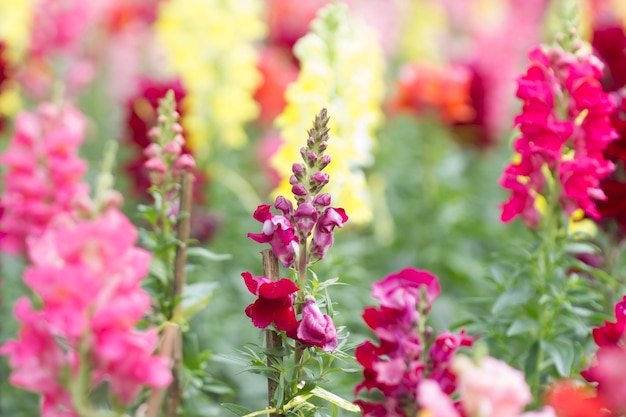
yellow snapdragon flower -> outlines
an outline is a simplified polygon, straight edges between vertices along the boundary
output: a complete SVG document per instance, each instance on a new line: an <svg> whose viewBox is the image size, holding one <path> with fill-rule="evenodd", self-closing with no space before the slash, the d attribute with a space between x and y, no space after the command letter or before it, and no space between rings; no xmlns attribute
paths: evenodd
<svg viewBox="0 0 626 417"><path fill-rule="evenodd" d="M282 114L278 116L276 123L285 142L269 163L278 170L283 180L273 195L291 195L289 181L292 163L299 160L299 150L303 143L311 119L322 108L327 108L330 119L329 125L331 138L326 153L331 156L332 162L326 169L330 176L330 182L326 189L333 197L333 204L344 208L354 223L370 222L372 218L371 204L363 168L373 163L374 131L380 124L383 118L381 107L384 91L383 78L384 60L376 32L364 23L351 18L346 4L334 3L321 9L311 25L311 31L295 44L294 53L299 60L301 68L298 79L288 87L285 95L287 104Z"/></svg>
<svg viewBox="0 0 626 417"><path fill-rule="evenodd" d="M262 4L260 0L169 0L161 4L158 20L155 24L158 37L163 45L174 72L180 75L187 94L183 104L185 114L182 123L188 135L187 142L199 159L206 158L212 143L217 143L234 148L242 147L247 141L244 124L256 118L259 109L252 96L262 78L256 67L258 55L253 44L263 38L266 28L261 18Z"/></svg>

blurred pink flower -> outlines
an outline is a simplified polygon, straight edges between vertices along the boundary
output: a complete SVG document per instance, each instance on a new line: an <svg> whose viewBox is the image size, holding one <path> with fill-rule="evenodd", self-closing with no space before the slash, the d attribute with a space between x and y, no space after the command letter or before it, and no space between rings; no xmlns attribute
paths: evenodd
<svg viewBox="0 0 626 417"><path fill-rule="evenodd" d="M424 379L418 388L417 400L421 410L428 410L427 417L461 417L461 415L455 407L449 396L443 393L438 383L430 379Z"/></svg>
<svg viewBox="0 0 626 417"><path fill-rule="evenodd" d="M525 381L523 373L511 367L504 362L490 357L484 357L477 366L469 358L461 356L454 359L453 364L453 370L457 377L458 390L460 395L462 409L468 415L486 417L517 417L532 399L529 387Z"/></svg>
<svg viewBox="0 0 626 417"><path fill-rule="evenodd" d="M15 385L43 393L46 415L52 416L67 405L65 399L69 388L61 375L74 375L81 366L88 371L94 387L104 381L108 381L119 401L125 404L132 402L144 386L163 387L170 383L171 377L168 360L152 356L159 338L155 330L139 331L134 329L150 308L150 297L141 287L141 280L147 275L150 253L135 246L138 238L138 231L118 209L110 208L93 219L75 220L68 214L59 214L41 237L28 239L28 254L32 264L25 269L24 280L41 301L41 308L34 312L27 299L17 300L16 317L23 325L18 341L10 341L0 349L0 353L8 356L13 369L12 380ZM55 382L38 385L34 372Z"/></svg>
<svg viewBox="0 0 626 417"><path fill-rule="evenodd" d="M530 65L526 72L518 81L517 97L524 101L521 112L515 119L515 124L519 126L520 134L515 140L513 148L520 156L505 169L498 183L511 192L508 201L502 204L501 220L507 223L519 215L529 227L538 227L540 215L535 205L536 198L543 194L546 181L544 167L560 180L561 190L559 197L562 210L570 217L576 209L582 209L587 216L598 218L599 214L593 201L606 199L599 182L614 170L614 164L604 158L603 152L610 142L616 139L617 135L610 122L610 116L615 107L614 101L602 90L599 80L601 73L601 63L591 55L575 55L558 47L553 47L546 51L536 48L529 53ZM565 158L564 154L571 150L574 154Z"/></svg>
<svg viewBox="0 0 626 417"><path fill-rule="evenodd" d="M81 112L69 105L56 106L50 103L42 103L34 113L24 111L18 114L15 124L15 131L7 149L0 157L0 161L5 167L3 178L5 186L2 202L3 210L0 219L0 229L5 235L0 242L0 251L15 253L23 251L27 237L39 237L51 221L58 214L70 211L74 202L88 193L88 186L80 181L86 170L86 163L78 157L78 149L83 140L86 121Z"/></svg>

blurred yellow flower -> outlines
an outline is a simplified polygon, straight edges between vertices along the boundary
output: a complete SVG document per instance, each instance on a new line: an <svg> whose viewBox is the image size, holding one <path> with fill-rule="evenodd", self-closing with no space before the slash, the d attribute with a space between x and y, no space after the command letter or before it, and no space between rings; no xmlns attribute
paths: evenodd
<svg viewBox="0 0 626 417"><path fill-rule="evenodd" d="M292 163L299 160L299 149L303 144L310 121L321 108L327 108L330 119L329 125L331 138L327 152L331 157L331 163L326 169L331 178L327 190L333 197L333 204L344 208L354 223L371 222L372 216L370 199L363 168L373 163L374 130L379 126L383 118L381 107L384 91L383 79L384 59L375 30L365 24L350 17L346 4L334 3L321 9L311 25L311 31L295 44L294 53L300 61L301 69L298 79L287 88L286 95L287 104L282 114L278 116L276 123L285 142L269 163L279 171L283 180L273 194L291 195L289 181Z"/></svg>
<svg viewBox="0 0 626 417"><path fill-rule="evenodd" d="M185 114L182 123L188 135L188 144L200 160L206 158L213 143L235 148L243 146L247 141L244 124L254 119L259 112L253 97L254 92L261 79L256 67L257 58L254 43L262 39L267 29L261 19L262 5L261 0L171 0L162 3L156 25L157 35L163 45L173 71L180 75L187 94L183 104Z"/></svg>
<svg viewBox="0 0 626 417"><path fill-rule="evenodd" d="M31 25L33 5L33 0L22 0L20 1L0 1L0 43L3 45L0 48L0 61L7 61L9 66L14 66L22 59L28 47L30 40ZM21 107L21 98L18 83L14 80L9 79L4 81L0 87L0 118L11 118Z"/></svg>
<svg viewBox="0 0 626 417"><path fill-rule="evenodd" d="M11 62L15 62L21 59L27 48L30 40L31 23L34 0L20 0L18 1L0 1L0 39L7 47L7 57Z"/></svg>

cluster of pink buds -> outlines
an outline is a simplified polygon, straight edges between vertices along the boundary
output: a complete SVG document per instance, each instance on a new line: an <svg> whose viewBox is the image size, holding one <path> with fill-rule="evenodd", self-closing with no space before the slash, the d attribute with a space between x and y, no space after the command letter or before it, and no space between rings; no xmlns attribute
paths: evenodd
<svg viewBox="0 0 626 417"><path fill-rule="evenodd" d="M419 387L426 381L434 382L445 395L450 396L456 391L456 378L451 368L454 355L461 346L471 347L474 340L463 331L457 334L446 330L432 339L432 330L426 327L425 320L433 302L441 292L438 278L426 271L408 268L388 276L373 285L372 296L380 302L380 308L368 307L364 310L363 317L366 323L374 332L380 341L378 346L368 340L357 347L355 354L357 360L364 368L364 381L355 388L356 395L362 391L377 391L384 396L384 402L357 400L356 403L362 408L364 416L378 417L395 416L407 417L416 415Z"/></svg>
<svg viewBox="0 0 626 417"><path fill-rule="evenodd" d="M322 170L330 163L330 157L324 153L329 137L327 110L322 109L316 117L312 128L308 132L307 146L301 148L300 152L303 162L293 164L290 182L296 205L283 196L277 196L274 206L283 214L272 214L270 205L260 205L252 217L263 224L261 233L248 233L248 237L260 243L269 243L275 256L285 268L292 268L298 272L300 287L286 283L287 279L274 282L265 277L254 277L255 280L265 282L265 286L273 288L269 297L256 290L257 285L250 285L250 273L243 274L249 290L260 298L245 310L257 327L264 328L273 322L279 330L287 331L287 335L305 344L317 346L330 352L337 347L337 332L330 316L322 314L313 297L304 294L306 270L312 260L317 261L323 259L333 244L333 235L335 227L343 227L348 218L343 209L331 207L331 195L320 192L329 181L329 175ZM296 291L301 291L302 319L297 321L293 307L294 295ZM294 323L294 319L297 325L286 326L280 323ZM279 317L275 317L276 311L282 312ZM269 308L259 308L260 304Z"/></svg>
<svg viewBox="0 0 626 417"><path fill-rule="evenodd" d="M589 54L576 54L554 47L544 51L538 47L529 53L531 64L525 75L518 80L517 97L523 100L522 112L514 120L521 132L513 146L519 157L506 168L500 180L500 186L512 192L509 200L502 205L501 221L507 222L518 216L530 227L537 227L541 215L535 203L539 195L547 196L546 184L554 182L559 193L559 201L563 211L569 216L579 209L592 218L600 218L593 200L602 200L607 198L600 187L600 181L609 175L614 169L613 163L605 159L603 152L607 145L618 136L611 126L610 118L615 106L610 96L602 90L600 82L602 71L600 60Z"/></svg>
<svg viewBox="0 0 626 417"><path fill-rule="evenodd" d="M144 155L149 159L144 163L144 167L148 172L150 180L153 185L159 186L168 180L168 178L175 178L179 176L182 171L194 170L196 164L194 158L189 154L183 152L183 147L185 143L182 133L182 127L178 122L180 116L176 109L176 103L173 91L169 89L159 107L159 114L157 118L158 125L152 128L148 133L153 142L145 148Z"/></svg>

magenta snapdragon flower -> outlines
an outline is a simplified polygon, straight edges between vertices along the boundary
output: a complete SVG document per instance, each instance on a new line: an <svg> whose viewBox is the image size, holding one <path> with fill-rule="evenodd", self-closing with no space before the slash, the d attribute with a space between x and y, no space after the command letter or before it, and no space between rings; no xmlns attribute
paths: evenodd
<svg viewBox="0 0 626 417"><path fill-rule="evenodd" d="M541 215L536 206L536 200L540 195L545 196L545 185L547 180L543 169L548 169L554 179L559 181L561 189L559 199L563 211L570 217L576 209L580 209L589 217L600 218L593 201L606 199L599 182L613 171L615 165L603 157L603 151L617 136L610 123L610 116L615 106L614 102L602 89L600 81L602 71L600 62L591 55L574 55L556 47L546 51L536 48L529 53L530 66L527 71L518 81L517 97L523 100L522 112L514 120L520 131L520 135L515 141L513 147L520 157L506 168L499 181L501 186L511 192L508 201L502 204L501 221L508 222L519 216L529 227L537 227Z"/></svg>
<svg viewBox="0 0 626 417"><path fill-rule="evenodd" d="M333 352L338 346L337 330L331 317L326 314L322 314L314 298L306 297L302 310L302 318L298 325L295 336L289 335L305 344L318 347L327 352Z"/></svg>
<svg viewBox="0 0 626 417"><path fill-rule="evenodd" d="M293 209L290 202L279 196L276 200L274 207L281 209L283 215L272 215L270 205L260 205L253 214L254 219L263 224L261 233L248 233L248 237L259 243L269 243L274 253L284 267L288 268L292 266L295 261L298 245L298 241L292 221L288 216L293 217ZM285 204L284 207L281 203Z"/></svg>
<svg viewBox="0 0 626 417"><path fill-rule="evenodd" d="M398 416L403 417L416 415L419 406L417 396L432 390L430 386L420 389L423 382L430 381L438 386L437 392L447 396L448 400L452 404L451 395L456 391L456 378L450 367L455 353L462 346L471 346L474 340L463 331L458 334L447 331L442 332L432 340L427 340L424 322L425 316L440 292L440 287L437 277L431 273L413 268L405 268L372 285L372 296L380 302L380 308L368 307L364 310L363 317L368 326L379 339L379 345L366 341L357 347L355 353L356 359L363 367L364 380L355 389L356 395L364 390L368 392L377 391L384 397L384 402L357 399L356 403L362 408L364 416L375 417ZM430 344L430 350L425 350Z"/></svg>

